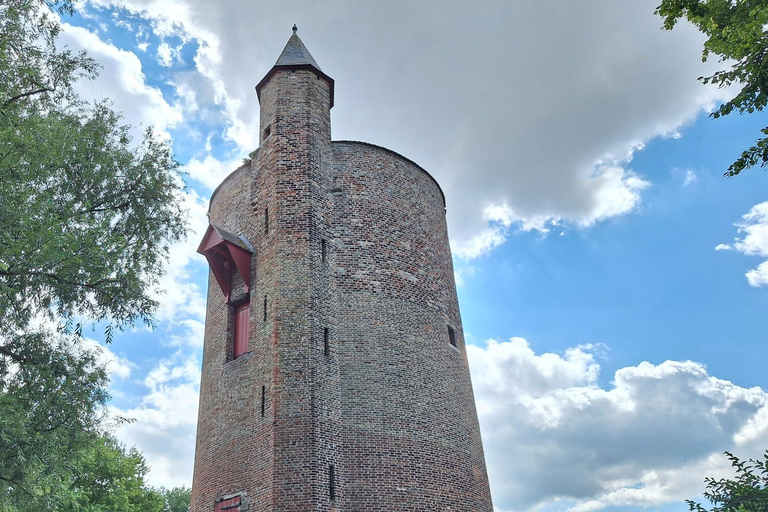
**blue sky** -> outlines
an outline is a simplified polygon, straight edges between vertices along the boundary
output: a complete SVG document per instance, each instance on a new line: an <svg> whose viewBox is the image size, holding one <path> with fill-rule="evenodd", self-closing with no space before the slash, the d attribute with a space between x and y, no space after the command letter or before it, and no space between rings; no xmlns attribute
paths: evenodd
<svg viewBox="0 0 768 512"><path fill-rule="evenodd" d="M653 1L566 3L553 0L457 2L306 2L203 2L199 0L88 0L66 24L61 43L86 50L104 66L99 80L77 84L84 98L109 98L138 133L149 124L173 141L174 152L188 173L189 191L183 198L195 233L171 251L156 329L120 333L103 354L111 367L114 412L136 420L118 431L119 438L143 451L151 466L150 481L156 485L190 484L208 266L194 251L205 229L207 200L215 186L257 145L258 106L253 86L270 70L297 22L300 36L324 71L336 80L336 105L332 111L333 139L361 140L388 147L419 163L439 181L445 191L462 316L496 510L680 510L682 500L702 493L704 475L729 475L722 450L753 458L768 447L768 383L765 370L768 319L768 175L759 168L727 180L721 174L767 123L761 114L711 120L706 114L735 92L702 86L695 78L717 69L717 63L700 63L702 37L688 25L662 32Z"/></svg>

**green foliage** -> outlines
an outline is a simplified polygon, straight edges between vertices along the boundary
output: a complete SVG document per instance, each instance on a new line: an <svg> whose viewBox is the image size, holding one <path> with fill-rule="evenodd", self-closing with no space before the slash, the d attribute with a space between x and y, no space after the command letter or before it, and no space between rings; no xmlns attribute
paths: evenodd
<svg viewBox="0 0 768 512"><path fill-rule="evenodd" d="M68 500L57 509L62 512L163 512L164 500L160 493L148 487L143 480L149 469L142 455L134 448L127 450L109 435L102 435L95 439L82 454L70 486Z"/></svg>
<svg viewBox="0 0 768 512"><path fill-rule="evenodd" d="M664 19L664 28L671 30L680 18L686 19L708 37L704 45L702 57L704 62L713 54L719 57L720 62L727 61L730 66L707 77L698 78L705 84L715 84L720 87L741 86L740 92L731 100L723 104L710 115L715 118L737 111L741 113L751 113L762 110L768 102L768 36L764 28L768 22L768 0L663 0L655 12ZM760 131L764 136L758 139L754 145L743 151L740 157L725 171L725 176L735 176L745 169L758 164L764 167L768 164L768 126Z"/></svg>
<svg viewBox="0 0 768 512"><path fill-rule="evenodd" d="M85 447L90 445L99 428L100 414L99 409L107 399L105 371L97 364L93 353L71 343L65 338L51 339L48 333L38 332L11 337L7 343L13 351L24 354L24 361L12 362L7 358L0 358L0 510L55 510L67 496L74 465Z"/></svg>
<svg viewBox="0 0 768 512"><path fill-rule="evenodd" d="M159 492L164 499L165 503L162 512L188 512L191 500L191 489L185 486L168 489L161 488Z"/></svg>
<svg viewBox="0 0 768 512"><path fill-rule="evenodd" d="M707 509L697 502L687 500L690 512L768 512L768 451L766 451L763 460L754 460L742 461L731 453L724 452L736 471L736 477L732 479L724 479L716 480L709 477L705 479L707 490L704 494L705 498L713 505L711 509Z"/></svg>
<svg viewBox="0 0 768 512"><path fill-rule="evenodd" d="M0 327L0 512L46 511L161 510L165 499L157 492L144 489L145 462L136 451L126 451L104 433L103 411L107 398L107 376L81 338L82 322L106 322L106 341L111 341L113 327L122 328L140 321L150 325L157 304L153 297L170 244L185 235L185 218L179 200L184 184L168 144L147 130L141 140L132 142L129 129L107 103L91 104L82 101L72 89L77 80L96 78L98 65L84 53L57 47L58 16L73 12L72 0L0 0Z"/></svg>
<svg viewBox="0 0 768 512"><path fill-rule="evenodd" d="M184 186L168 144L155 138L150 128L138 145L133 145L127 127L120 124L120 117L105 104L89 105L80 101L70 87L79 77L95 77L95 64L86 56L56 49L55 40L58 28L38 0L10 0L0 5L0 188L0 319L4 325L24 328L35 314L43 312L66 318L76 314L94 320L110 319L120 326L130 325L137 317L148 324L157 305L148 292L157 284L169 244L184 235L185 217L176 198Z"/></svg>

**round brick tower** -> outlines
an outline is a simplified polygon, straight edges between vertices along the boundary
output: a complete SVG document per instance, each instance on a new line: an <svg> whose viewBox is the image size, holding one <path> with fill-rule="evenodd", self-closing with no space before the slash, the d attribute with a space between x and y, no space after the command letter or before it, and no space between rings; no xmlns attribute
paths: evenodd
<svg viewBox="0 0 768 512"><path fill-rule="evenodd" d="M295 29L278 61L256 87L261 106L260 147L214 191L210 204L210 225L199 248L211 265L191 510L195 512L228 511L493 511L465 349L446 226L444 196L437 182L417 164L387 149L360 142L330 140L330 118L335 83L319 67L296 34Z"/></svg>

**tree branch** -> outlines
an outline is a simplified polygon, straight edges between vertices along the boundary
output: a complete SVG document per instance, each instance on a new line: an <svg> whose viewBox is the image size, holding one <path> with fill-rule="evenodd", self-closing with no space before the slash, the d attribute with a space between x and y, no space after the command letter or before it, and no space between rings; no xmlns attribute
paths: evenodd
<svg viewBox="0 0 768 512"><path fill-rule="evenodd" d="M19 94L10 98L3 103L3 108L7 107L11 104L21 99L32 96L37 94L41 94L47 92L52 92L56 89L48 87L47 87Z"/></svg>

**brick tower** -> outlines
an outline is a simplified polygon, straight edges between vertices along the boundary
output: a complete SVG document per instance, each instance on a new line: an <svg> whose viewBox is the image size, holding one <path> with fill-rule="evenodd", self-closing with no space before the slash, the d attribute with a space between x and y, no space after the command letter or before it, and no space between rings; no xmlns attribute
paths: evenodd
<svg viewBox="0 0 768 512"><path fill-rule="evenodd" d="M199 248L211 266L191 510L195 512L284 511L492 511L492 506L465 349L446 228L444 195L435 180L418 165L390 150L360 142L330 140L330 112L334 97L334 82L317 64L297 35L295 30L272 70L255 86L260 102L260 147L214 191L210 204L210 225Z"/></svg>

